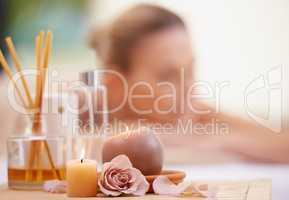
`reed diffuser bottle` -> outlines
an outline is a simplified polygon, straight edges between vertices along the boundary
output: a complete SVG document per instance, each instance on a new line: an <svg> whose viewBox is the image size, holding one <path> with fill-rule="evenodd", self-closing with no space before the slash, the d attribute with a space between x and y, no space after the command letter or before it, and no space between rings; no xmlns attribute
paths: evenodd
<svg viewBox="0 0 289 200"><path fill-rule="evenodd" d="M16 189L23 189L27 190L42 189L42 185L45 180L57 179L61 180L65 178L65 168L66 156L65 145L66 141L64 137L60 136L47 136L44 117L40 117L42 118L41 122L37 121L26 120L27 124L22 132L16 134L22 136L10 136L7 142L8 158L8 182L9 188Z"/></svg>
<svg viewBox="0 0 289 200"><path fill-rule="evenodd" d="M19 189L41 189L43 181L51 179L60 179L64 178L63 170L65 161L65 144L64 138L56 137L51 137L45 136L45 130L44 132L42 106L45 86L45 82L48 66L52 43L53 34L50 30L45 34L42 30L35 39L36 65L36 70L37 72L35 77L36 85L35 97L33 99L31 90L23 72L22 67L11 38L7 37L5 40L10 54L16 70L21 80L17 82L14 78L14 74L6 59L0 49L0 63L5 73L13 85L21 104L26 111L28 124L25 129L20 132L21 136L15 137L11 136L8 141L7 145L8 149L8 183L10 188ZM15 127L19 124L15 123Z"/></svg>
<svg viewBox="0 0 289 200"><path fill-rule="evenodd" d="M86 158L96 160L100 169L102 164L102 146L107 136L108 132L109 124L108 113L107 96L106 91L102 83L102 73L96 70L87 70L89 71L84 71L79 74L79 78L82 85L77 89L73 89L71 92L77 95L78 101L78 128L71 137L67 138L67 147L68 157L72 159L79 159L79 153L83 150L85 150Z"/></svg>

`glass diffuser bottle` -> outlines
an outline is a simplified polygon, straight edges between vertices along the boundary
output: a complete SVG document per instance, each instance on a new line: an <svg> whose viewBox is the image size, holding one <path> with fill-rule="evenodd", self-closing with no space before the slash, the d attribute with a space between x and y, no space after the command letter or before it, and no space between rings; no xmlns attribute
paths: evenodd
<svg viewBox="0 0 289 200"><path fill-rule="evenodd" d="M68 157L75 159L75 158L79 158L79 153L81 150L85 150L86 157L97 161L99 167L101 167L102 161L102 145L106 138L108 130L109 121L108 116L107 93L106 89L102 82L102 80L104 73L100 70L88 70L80 73L79 76L81 87L72 91L78 98L78 128L73 136L68 138L67 147Z"/></svg>
<svg viewBox="0 0 289 200"><path fill-rule="evenodd" d="M30 116L22 130L21 136L17 133L18 136L12 136L7 140L8 160L8 186L12 189L22 189L29 190L42 189L43 182L47 180L56 179L61 180L65 178L65 162L66 158L65 143L65 138L60 136L46 136L44 116L39 115Z"/></svg>

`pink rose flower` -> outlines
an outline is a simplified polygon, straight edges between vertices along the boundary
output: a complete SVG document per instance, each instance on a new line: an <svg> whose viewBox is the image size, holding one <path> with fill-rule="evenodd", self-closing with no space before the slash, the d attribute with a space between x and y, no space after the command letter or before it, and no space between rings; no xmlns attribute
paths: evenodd
<svg viewBox="0 0 289 200"><path fill-rule="evenodd" d="M130 194L140 196L145 195L149 188L149 184L146 179L141 172L137 169L133 167L128 157L124 155L119 155L111 160L111 162L104 163L102 172L98 182L101 192L108 196L118 196L122 194Z"/></svg>

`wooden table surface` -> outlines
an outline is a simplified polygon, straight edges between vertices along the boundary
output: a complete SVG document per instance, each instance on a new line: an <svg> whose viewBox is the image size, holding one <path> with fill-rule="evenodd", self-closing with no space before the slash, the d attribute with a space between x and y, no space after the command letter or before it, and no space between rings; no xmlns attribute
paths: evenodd
<svg viewBox="0 0 289 200"><path fill-rule="evenodd" d="M272 191L272 185L270 180L250 180L252 181L227 182L229 181L223 182L215 182L211 183L218 186L217 200L271 200L272 198L271 189ZM6 186L2 186L0 193L0 199L3 200L63 200L70 199L64 194L53 194L40 191L23 191L9 190ZM200 200L204 198L192 197L172 197L157 195L149 194L142 197L118 197L119 200L134 199L147 200L145 199L156 200L170 200L189 199ZM77 200L83 200L87 198L71 198ZM115 199L117 198L110 198L106 197L105 200ZM100 197L96 199L101 199Z"/></svg>

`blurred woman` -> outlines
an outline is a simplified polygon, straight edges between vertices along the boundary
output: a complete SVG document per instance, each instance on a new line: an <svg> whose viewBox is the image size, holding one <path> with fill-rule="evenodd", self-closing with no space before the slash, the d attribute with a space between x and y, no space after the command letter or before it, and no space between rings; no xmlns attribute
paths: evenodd
<svg viewBox="0 0 289 200"><path fill-rule="evenodd" d="M204 151L213 152L217 150L228 152L243 156L248 159L258 160L268 162L289 162L289 140L287 135L273 133L265 128L229 115L222 113L216 108L212 108L200 102L198 98L188 98L189 95L195 95L194 84L195 57L188 30L183 20L171 11L157 6L147 5L138 5L127 10L109 25L105 27L96 29L92 36L92 46L96 49L97 55L108 70L112 70L124 77L129 91L126 95L125 85L119 76L106 76L104 80L108 90L109 107L111 111L110 120L135 121L141 119L148 123L172 124L176 126L180 119L186 119L199 126L217 123L225 126L223 132L227 127L227 132L221 136L217 134L215 129L208 133L206 129L198 130L197 134L192 130L186 130L179 134L175 133L168 136L161 136L166 145L174 145L179 148L183 147L192 152L198 148Z"/></svg>

